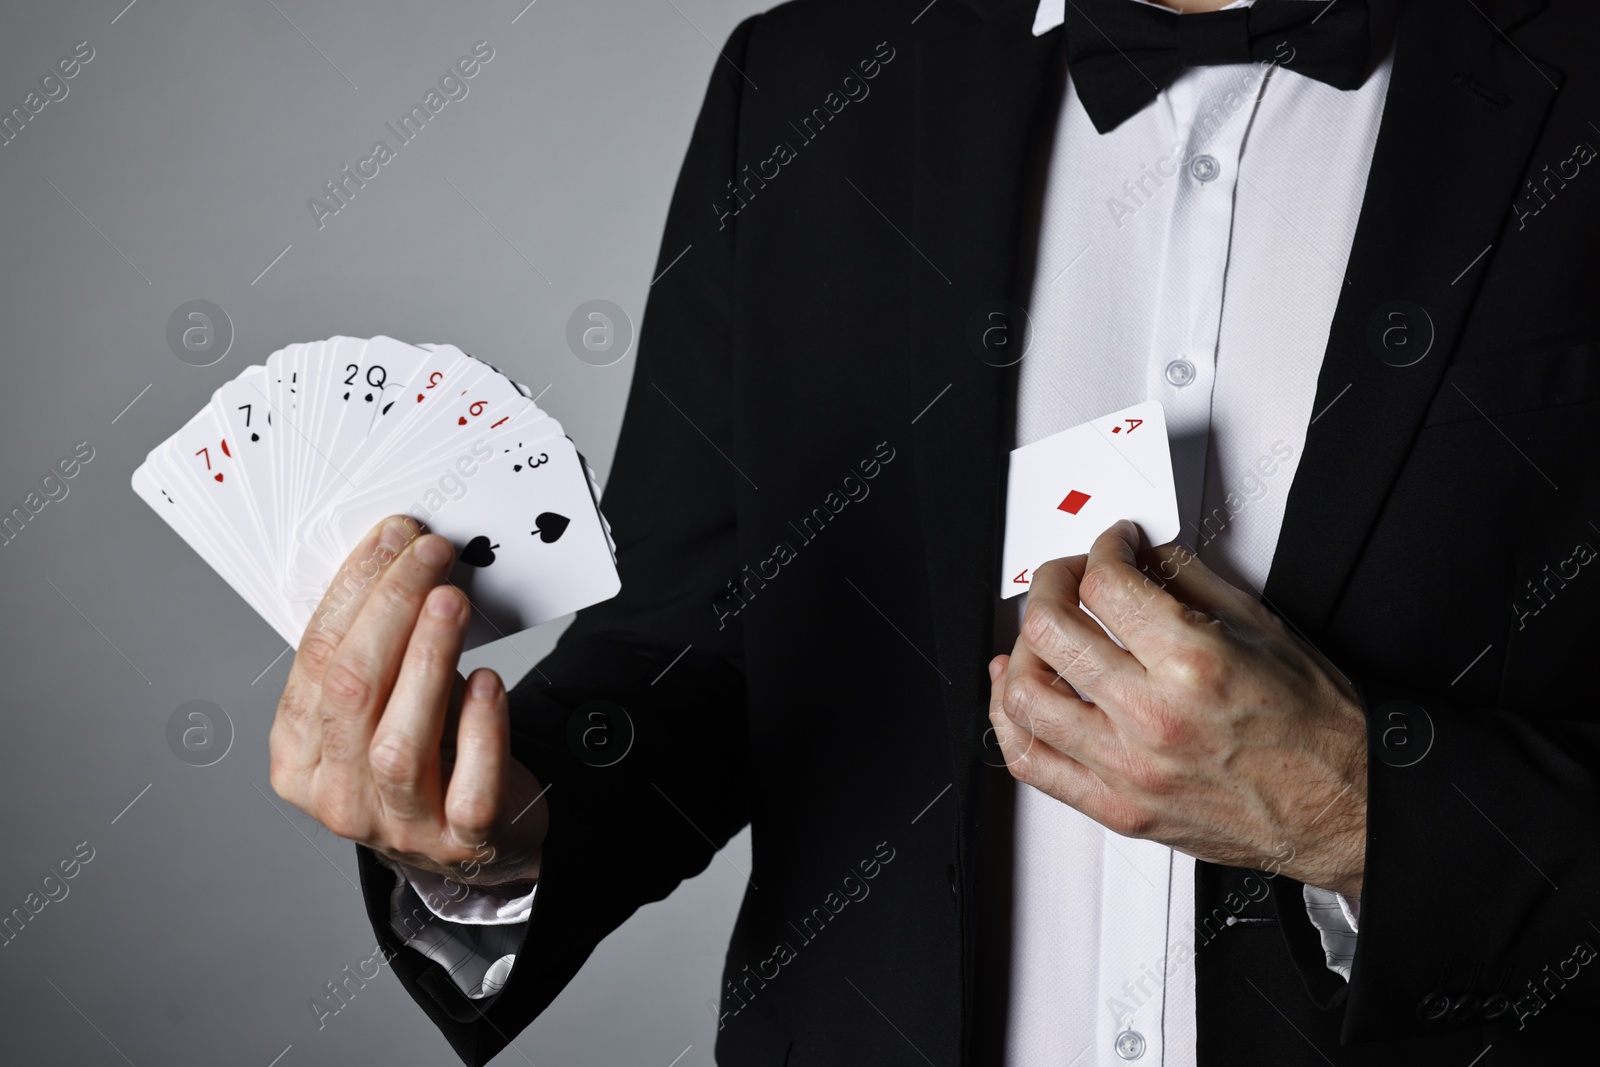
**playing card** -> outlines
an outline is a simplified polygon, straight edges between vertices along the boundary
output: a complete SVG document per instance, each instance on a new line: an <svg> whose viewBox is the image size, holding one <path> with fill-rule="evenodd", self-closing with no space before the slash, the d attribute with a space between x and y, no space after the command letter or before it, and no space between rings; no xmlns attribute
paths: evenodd
<svg viewBox="0 0 1600 1067"><path fill-rule="evenodd" d="M448 346L440 346L428 354L398 404L381 421L350 459L347 472L354 481L361 482L375 469L383 469L390 452L405 447L419 429L434 416L436 407L492 372L483 364Z"/></svg>
<svg viewBox="0 0 1600 1067"><path fill-rule="evenodd" d="M225 439L230 440L239 466L238 475L260 537L268 552L267 563L274 562L277 549L276 528L276 501L271 439L276 431L263 389L267 376L266 367L249 367L237 378L219 388L213 398L212 409Z"/></svg>
<svg viewBox="0 0 1600 1067"><path fill-rule="evenodd" d="M197 554L277 630L287 643L294 644L298 639L298 630L293 628L287 618L277 618L277 607L245 579L228 555L201 529L187 509L179 503L179 498L163 488L159 477L147 463L136 469L132 479L132 485L136 493L195 550Z"/></svg>
<svg viewBox="0 0 1600 1067"><path fill-rule="evenodd" d="M317 502L328 489L355 476L358 469L369 443L374 444L390 429L389 417L403 418L402 400L408 389L430 358L429 351L382 336L362 342L360 351L348 353L348 358L336 362L336 383L329 401L335 415L324 414L322 438L327 442L323 477L310 499ZM339 457L340 465L335 467L332 457Z"/></svg>
<svg viewBox="0 0 1600 1067"><path fill-rule="evenodd" d="M514 629L534 626L615 595L621 586L582 462L571 440L562 435L537 442L538 452L529 456L502 455L482 467L469 492L457 503L432 515L429 526L448 533L461 550L455 579L480 612L489 619L506 618Z"/></svg>
<svg viewBox="0 0 1600 1067"><path fill-rule="evenodd" d="M203 409L170 439L163 459L170 474L168 486L175 482L194 494L195 506L205 521L228 530L242 544L247 565L256 567L268 557L265 538L257 526L237 458L213 407Z"/></svg>
<svg viewBox="0 0 1600 1067"><path fill-rule="evenodd" d="M620 588L608 542L588 486L587 475L570 440L561 435L526 444L529 454L497 448L480 440L453 459L385 492L335 509L331 519L340 540L350 544L386 514L408 513L457 546L459 560L449 579L466 594L474 609L473 627L485 641L543 623L613 595Z"/></svg>
<svg viewBox="0 0 1600 1067"><path fill-rule="evenodd" d="M1146 401L1072 428L1010 452L1000 579L1003 599L1027 592L1034 569L1051 559L1087 553L1095 538L1120 519L1130 519L1140 527L1147 547L1168 543L1181 532L1164 413L1159 401Z"/></svg>
<svg viewBox="0 0 1600 1067"><path fill-rule="evenodd" d="M203 468L204 451L221 446L209 408L200 413L149 458L133 479L135 490L209 562L220 556L222 562L212 566L281 633L287 627L287 615L271 596L269 579L257 560L244 552L229 550L242 539L231 531L218 498L237 486L227 477L236 473L235 465L219 452L219 462ZM212 441L217 444L202 444L200 454L190 455L189 445ZM215 474L223 474L223 481L216 481Z"/></svg>

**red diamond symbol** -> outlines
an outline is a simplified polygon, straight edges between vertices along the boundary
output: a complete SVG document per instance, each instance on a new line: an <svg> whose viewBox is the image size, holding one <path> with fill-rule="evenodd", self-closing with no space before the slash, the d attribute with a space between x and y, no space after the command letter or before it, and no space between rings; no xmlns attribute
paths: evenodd
<svg viewBox="0 0 1600 1067"><path fill-rule="evenodd" d="M1075 516L1090 499L1090 495L1073 489L1058 506L1057 509Z"/></svg>

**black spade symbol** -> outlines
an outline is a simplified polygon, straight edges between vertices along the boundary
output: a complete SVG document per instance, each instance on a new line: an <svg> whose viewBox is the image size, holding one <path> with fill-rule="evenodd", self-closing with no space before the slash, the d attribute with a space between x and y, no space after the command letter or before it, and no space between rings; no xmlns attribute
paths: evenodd
<svg viewBox="0 0 1600 1067"><path fill-rule="evenodd" d="M513 469L514 472L519 472L522 468L522 464L514 464Z"/></svg>
<svg viewBox="0 0 1600 1067"><path fill-rule="evenodd" d="M480 535L471 539L461 552L458 559L466 565L476 567L486 567L493 563L496 558L493 549L500 546L491 544L487 536Z"/></svg>
<svg viewBox="0 0 1600 1067"><path fill-rule="evenodd" d="M570 523L570 519L566 516L551 512L545 512L538 515L536 519L536 528L530 533L537 534L543 543L550 544L556 542L564 533Z"/></svg>
<svg viewBox="0 0 1600 1067"><path fill-rule="evenodd" d="M254 442L259 441L259 434L255 432L252 432L251 437L251 441Z"/></svg>
<svg viewBox="0 0 1600 1067"><path fill-rule="evenodd" d="M351 394L347 391L342 398L347 401Z"/></svg>
<svg viewBox="0 0 1600 1067"><path fill-rule="evenodd" d="M373 394L369 393L364 397L367 402L371 402L374 398L373 399Z"/></svg>

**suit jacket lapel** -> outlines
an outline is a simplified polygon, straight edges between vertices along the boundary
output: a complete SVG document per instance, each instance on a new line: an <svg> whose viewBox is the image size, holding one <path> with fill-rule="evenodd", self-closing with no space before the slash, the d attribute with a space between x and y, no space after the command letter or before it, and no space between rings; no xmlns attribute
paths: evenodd
<svg viewBox="0 0 1600 1067"><path fill-rule="evenodd" d="M1474 7L1408 2L1400 10L1392 78L1342 294L1333 319L1305 449L1287 501L1286 515L1264 593L1268 605L1309 631L1327 623L1399 471L1458 340L1477 288L1493 262L1494 250L1561 75L1521 53L1502 32L1543 8L1543 0L1508 0ZM1390 366L1377 339L1391 322L1411 330L1412 351L1419 351L1431 330L1431 351L1412 366ZM1385 318L1402 300L1411 306L1400 320Z"/></svg>
<svg viewBox="0 0 1600 1067"><path fill-rule="evenodd" d="M957 776L955 801L967 830L975 825L969 774L984 730L988 687L984 664L991 653L1003 432L1001 396L1007 372L985 363L968 343L969 322L985 302L1012 299L1025 165L1047 62L1059 41L1059 33L1032 37L1033 0L995 4L985 15L958 6L931 13L917 29L912 221L907 235L917 251L909 257L914 303L908 371L911 411L936 400L910 427L936 647L930 651L938 664Z"/></svg>

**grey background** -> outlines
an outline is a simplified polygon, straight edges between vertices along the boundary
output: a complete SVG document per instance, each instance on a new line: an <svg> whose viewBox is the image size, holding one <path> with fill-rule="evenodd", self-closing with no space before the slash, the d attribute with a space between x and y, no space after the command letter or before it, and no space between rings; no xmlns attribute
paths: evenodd
<svg viewBox="0 0 1600 1067"><path fill-rule="evenodd" d="M0 768L6 847L0 870L0 914L20 906L54 865L86 840L96 855L0 956L0 1060L33 1064L232 1064L455 1063L447 1045L387 971L320 1029L307 1001L375 945L355 889L354 850L278 800L267 783L266 736L289 662L280 640L128 488L132 469L229 379L279 346L341 334L455 343L534 387L606 481L634 358L603 369L575 359L563 339L568 314L587 299L607 298L640 317L670 192L717 50L752 0L639 0L624 4L524 1L320 5L303 0L113 0L108 3L9 3L0 17L0 112L9 112L81 40L96 55L0 154L0 512L19 504L50 468L85 440L95 456L0 555L7 717ZM581 976L496 1062L660 1065L711 1064L717 974L750 857L744 834L704 874L606 940ZM456 100L319 231L305 201L370 146L479 39L496 53ZM214 367L189 367L166 348L167 316L191 298L216 301L235 324L233 349ZM188 767L166 747L167 717L193 698L225 708L237 737L219 764ZM470 658L517 678L554 643L563 621L498 642Z"/></svg>

